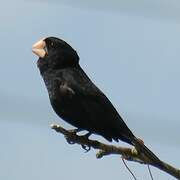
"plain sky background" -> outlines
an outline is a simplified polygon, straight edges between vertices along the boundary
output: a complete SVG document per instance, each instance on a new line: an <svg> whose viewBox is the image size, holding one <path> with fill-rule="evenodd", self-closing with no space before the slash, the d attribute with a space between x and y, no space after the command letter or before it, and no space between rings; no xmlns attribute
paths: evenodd
<svg viewBox="0 0 180 180"><path fill-rule="evenodd" d="M118 156L109 156L97 161L95 157L96 150L86 154L78 145L71 146L67 144L63 137L50 129L49 124L58 122L68 128L72 127L65 123L53 112L48 99L48 95L36 65L37 57L32 54L31 49L32 44L43 37L56 36L65 40L77 50L81 59L80 63L89 76L104 92L109 98L132 130L137 136L142 138L148 146L162 159L177 167L180 167L180 157L179 153L180 143L179 135L180 123L180 50L180 2L176 0L127 0L121 1L115 0L107 1L57 0L16 0L12 1L8 0L1 2L0 11L0 60L1 64L0 69L0 140L1 144L0 153L0 180L34 180L65 179L72 180L76 179L83 180L101 179L105 180L114 179L132 179ZM128 162L131 169L136 175L139 180L150 179L146 166L135 163ZM170 180L174 178L152 167L155 180ZM100 140L107 142L96 136L91 136Z"/></svg>

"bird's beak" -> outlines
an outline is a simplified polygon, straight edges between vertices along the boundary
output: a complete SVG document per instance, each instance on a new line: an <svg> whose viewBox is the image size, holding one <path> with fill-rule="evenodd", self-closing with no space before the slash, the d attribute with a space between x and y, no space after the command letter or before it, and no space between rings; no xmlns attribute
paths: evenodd
<svg viewBox="0 0 180 180"><path fill-rule="evenodd" d="M38 56L42 58L46 57L44 56L47 55L48 51L47 53L46 41L45 43L44 39L42 39L37 42L32 46L32 52Z"/></svg>

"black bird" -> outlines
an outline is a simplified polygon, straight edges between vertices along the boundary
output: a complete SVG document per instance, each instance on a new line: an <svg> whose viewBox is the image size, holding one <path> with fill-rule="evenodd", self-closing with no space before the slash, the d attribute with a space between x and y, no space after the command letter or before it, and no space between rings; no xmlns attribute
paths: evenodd
<svg viewBox="0 0 180 180"><path fill-rule="evenodd" d="M159 165L162 162L137 138L136 138L132 132L127 126L117 111L107 97L103 93L90 79L79 65L79 57L77 53L69 44L62 40L54 37L49 37L39 41L33 45L33 52L40 57L37 62L37 65L43 78L48 91L50 101L53 108L57 115L67 122L76 127L80 130L87 130L90 134L94 133L102 136L109 141L115 140L116 141L121 140L127 143L136 147L140 152L145 154L149 159L159 161Z"/></svg>

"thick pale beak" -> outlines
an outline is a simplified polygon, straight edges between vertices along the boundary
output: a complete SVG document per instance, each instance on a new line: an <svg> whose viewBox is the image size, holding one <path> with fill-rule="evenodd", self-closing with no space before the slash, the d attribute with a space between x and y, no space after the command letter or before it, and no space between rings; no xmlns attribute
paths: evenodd
<svg viewBox="0 0 180 180"><path fill-rule="evenodd" d="M38 56L42 58L44 58L47 53L47 49L46 44L43 38L42 40L40 40L33 45L32 48L32 52L36 54Z"/></svg>

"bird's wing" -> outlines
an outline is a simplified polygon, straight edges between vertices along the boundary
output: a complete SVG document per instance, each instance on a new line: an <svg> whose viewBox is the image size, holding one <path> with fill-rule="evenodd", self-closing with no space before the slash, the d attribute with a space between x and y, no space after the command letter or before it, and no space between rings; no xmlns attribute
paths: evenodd
<svg viewBox="0 0 180 180"><path fill-rule="evenodd" d="M86 82L88 83L83 83L83 85L77 83L61 85L60 88L61 94L64 93L64 97L66 97L66 103L68 103L67 108L69 119L77 123L76 126L83 126L81 127L95 133L100 134L109 140L115 139L116 140L125 138L122 136L129 136L129 134L133 134L131 132L122 119L112 104L106 96L91 82Z"/></svg>

